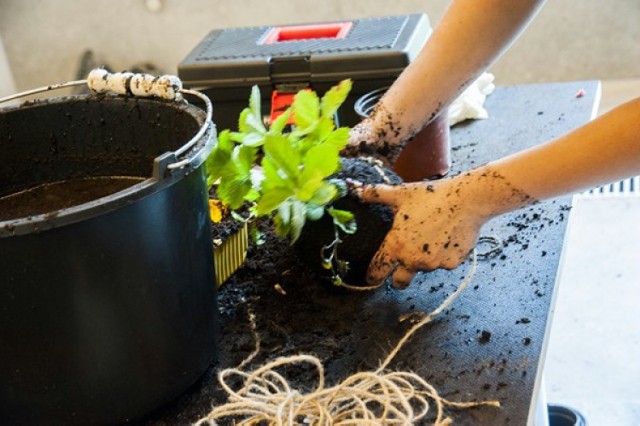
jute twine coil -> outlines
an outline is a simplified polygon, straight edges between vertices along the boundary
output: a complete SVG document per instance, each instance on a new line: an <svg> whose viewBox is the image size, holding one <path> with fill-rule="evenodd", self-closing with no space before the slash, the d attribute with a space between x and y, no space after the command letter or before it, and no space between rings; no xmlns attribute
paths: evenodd
<svg viewBox="0 0 640 426"><path fill-rule="evenodd" d="M429 314L419 313L419 320L407 331L376 371L354 373L335 386L326 387L324 367L320 359L312 355L302 354L278 358L250 372L243 369L259 353L259 341L255 326L255 315L250 312L250 320L256 343L256 350L237 367L222 370L218 375L221 386L228 395L228 401L224 404L214 408L210 413L196 422L197 426L205 424L216 425L223 420L224 424L253 425L409 425L423 422L431 407L431 400L435 404L436 414L433 425L442 426L452 424L452 419L444 415L444 407L466 408L482 406L500 407L499 401L453 402L441 397L435 388L415 373L388 371L388 366L400 350L413 335L449 306L468 285L475 271L477 260L475 250L469 273L454 293L447 297L441 305ZM292 388L285 376L277 370L304 364L314 367L318 378L315 389L308 391ZM241 384L235 390L230 383L240 380Z"/></svg>

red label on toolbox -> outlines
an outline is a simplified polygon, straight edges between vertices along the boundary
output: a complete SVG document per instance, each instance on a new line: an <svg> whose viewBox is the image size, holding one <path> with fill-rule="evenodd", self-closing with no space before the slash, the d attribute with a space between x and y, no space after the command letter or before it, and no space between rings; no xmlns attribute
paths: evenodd
<svg viewBox="0 0 640 426"><path fill-rule="evenodd" d="M338 23L320 24L294 26L274 27L266 34L261 44L271 44L279 42L323 38L344 39L353 25L353 22L342 22Z"/></svg>

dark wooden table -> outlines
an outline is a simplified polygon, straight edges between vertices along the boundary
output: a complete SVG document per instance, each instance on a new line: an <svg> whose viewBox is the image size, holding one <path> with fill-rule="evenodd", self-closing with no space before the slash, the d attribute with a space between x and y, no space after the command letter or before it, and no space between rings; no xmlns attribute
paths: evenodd
<svg viewBox="0 0 640 426"><path fill-rule="evenodd" d="M433 384L442 396L457 401L498 399L502 408L486 407L448 411L456 425L524 425L531 421L539 389L549 324L552 313L557 273L571 201L568 195L504 215L489 222L482 230L481 235L496 235L502 242L502 250L495 258L479 261L471 283L449 309L415 335L391 365L392 369L414 371ZM469 270L469 261L452 271L441 270L420 274L408 289L401 291L384 288L372 293L342 293L305 282L307 275L283 271L280 276L264 277L250 259L236 279L222 286L220 297L227 309L222 311L219 361L191 391L147 420L147 424L170 424L190 422L207 412L211 406L225 401L216 383L216 369L237 365L253 348L253 338L247 325L246 308L250 306L256 313L261 335L262 353L256 363L295 353L314 353L325 362L328 383L332 384L358 371L375 369L410 326L397 320L401 315L418 310L430 312L457 288ZM499 87L485 102L490 118L462 123L452 129L453 173L457 173L554 138L590 120L599 98L599 82L578 82ZM287 291L285 296L273 289L277 282ZM585 96L576 96L583 89Z"/></svg>

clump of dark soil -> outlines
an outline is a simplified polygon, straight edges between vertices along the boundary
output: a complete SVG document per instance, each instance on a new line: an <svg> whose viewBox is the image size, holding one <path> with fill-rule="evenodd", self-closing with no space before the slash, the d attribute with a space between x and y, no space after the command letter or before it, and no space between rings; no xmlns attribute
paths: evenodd
<svg viewBox="0 0 640 426"><path fill-rule="evenodd" d="M361 203L354 195L347 195L334 203L335 208L349 211L354 214L357 224L357 231L350 235L340 232L341 242L338 249L338 257L342 260L349 262L349 269L346 275L342 277L343 281L351 285L365 285L368 265L393 224L393 211L385 205ZM329 280L331 275L327 271L322 269L321 254L322 248L332 242L335 236L334 226L330 216L325 214L320 220L306 223L299 239L295 245L297 255L312 269ZM345 158L341 160L342 168L334 177L343 179L350 178L368 184L397 184L402 183L402 179L390 170L382 167L374 162L359 158Z"/></svg>

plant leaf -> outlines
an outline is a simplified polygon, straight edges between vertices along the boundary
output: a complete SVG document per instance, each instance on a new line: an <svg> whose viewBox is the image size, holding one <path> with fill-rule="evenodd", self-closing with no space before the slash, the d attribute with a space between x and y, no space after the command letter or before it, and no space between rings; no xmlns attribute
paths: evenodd
<svg viewBox="0 0 640 426"><path fill-rule="evenodd" d="M306 221L307 205L299 201L295 200L291 204L291 227L289 233L289 237L291 241L291 244L295 243L299 237Z"/></svg>
<svg viewBox="0 0 640 426"><path fill-rule="evenodd" d="M321 113L323 117L331 117L336 113L338 109L346 99L352 87L352 83L350 79L341 80L336 86L331 87L324 95L321 100Z"/></svg>
<svg viewBox="0 0 640 426"><path fill-rule="evenodd" d="M267 132L266 128L262 121L261 117L256 117L252 114L249 114L246 118L246 122L247 126L251 129L251 132L256 133L263 135Z"/></svg>
<svg viewBox="0 0 640 426"><path fill-rule="evenodd" d="M277 208L282 203L293 194L288 188L276 187L264 192L263 192L256 206L256 211L258 216L263 216L267 215Z"/></svg>
<svg viewBox="0 0 640 426"><path fill-rule="evenodd" d="M261 94L258 85L253 85L249 101L250 114L250 118L247 119L247 123L251 123L257 131L267 132L262 121L261 98Z"/></svg>
<svg viewBox="0 0 640 426"><path fill-rule="evenodd" d="M238 123L238 128L239 132L237 134L242 138L248 134L255 133L262 134L266 133L266 128L263 123L261 117L256 117L253 113L250 108L246 108L241 111L239 116ZM241 141L236 139L239 143Z"/></svg>
<svg viewBox="0 0 640 426"><path fill-rule="evenodd" d="M247 125L246 120L247 122L247 117L251 114L251 110L248 108L244 108L239 114L237 126L240 133L239 132L240 135L248 133L252 131L254 129L252 129Z"/></svg>
<svg viewBox="0 0 640 426"><path fill-rule="evenodd" d="M337 226L347 234L351 234L355 233L357 229L357 225L353 213L343 210L332 208L328 208L327 211L333 218L333 223Z"/></svg>
<svg viewBox="0 0 640 426"><path fill-rule="evenodd" d="M214 149L209 156L206 161L207 179L207 183L210 188L218 179L220 179L222 176L230 174L228 172L231 156L229 152Z"/></svg>
<svg viewBox="0 0 640 426"><path fill-rule="evenodd" d="M267 130L262 120L261 103L261 95L258 85L253 85L249 99L249 106L241 111L238 121L238 128L241 133L246 135L253 133L264 134Z"/></svg>
<svg viewBox="0 0 640 426"><path fill-rule="evenodd" d="M309 173L317 174L323 178L327 177L335 173L340 168L339 155L339 151L334 146L328 145L318 145L310 148L303 160L303 164L302 177Z"/></svg>
<svg viewBox="0 0 640 426"><path fill-rule="evenodd" d="M215 179L219 181L217 192L220 199L236 210L248 201L252 202L248 209L252 217L272 215L277 234L288 237L292 244L298 239L306 220L317 220L323 216L325 209L331 213L334 223L345 232L352 233L356 230L354 216L349 212L325 207L339 197L345 186L331 178L340 167L339 153L346 146L349 135L349 128L336 129L334 119L337 110L345 100L351 87L351 80L345 80L326 92L321 100L314 91L304 90L297 93L291 106L274 120L268 128L263 121L259 86L252 86L248 107L240 113L237 133L226 130L220 133L219 142L207 160L207 180L210 185ZM293 116L294 124L289 130L287 124Z"/></svg>
<svg viewBox="0 0 640 426"><path fill-rule="evenodd" d="M229 152L233 149L234 145L233 141L231 137L232 132L227 129L218 134L218 141L216 145L216 149L218 149Z"/></svg>
<svg viewBox="0 0 640 426"><path fill-rule="evenodd" d="M268 131L269 134L278 134L282 133L287 124L291 115L291 108L288 108L278 116L271 124Z"/></svg>
<svg viewBox="0 0 640 426"><path fill-rule="evenodd" d="M223 180L221 182L217 189L217 193L221 201L225 202L230 208L235 210L241 207L244 202L244 197L251 189L251 183L248 179L240 177L236 177Z"/></svg>
<svg viewBox="0 0 640 426"><path fill-rule="evenodd" d="M289 179L296 181L298 174L299 176L300 154L292 146L290 142L286 137L279 135L268 135L265 141L263 148L265 155L265 159L267 158L271 160L276 169L282 170Z"/></svg>
<svg viewBox="0 0 640 426"><path fill-rule="evenodd" d="M348 186L345 180L337 178L333 178L328 180L328 184L329 183L333 184L338 192L335 198L339 198L344 197L348 194Z"/></svg>
<svg viewBox="0 0 640 426"><path fill-rule="evenodd" d="M267 191L275 187L284 187L288 188L293 192L295 186L293 181L287 177L284 173L280 173L277 167L270 158L264 158L262 162L262 167L264 178L261 184L262 191Z"/></svg>
<svg viewBox="0 0 640 426"><path fill-rule="evenodd" d="M305 204L299 201L291 199L289 199L279 205L274 221L276 228L276 232L279 236L288 237L292 245L299 237L306 220L306 214L307 208Z"/></svg>
<svg viewBox="0 0 640 426"><path fill-rule="evenodd" d="M318 187L313 196L308 202L311 204L316 204L322 206L324 206L332 202L339 194L338 188L334 184L323 181L321 185Z"/></svg>
<svg viewBox="0 0 640 426"><path fill-rule="evenodd" d="M207 184L209 188L223 175L223 170L228 163L231 157L230 153L225 151L214 148L210 154L207 158L205 165L207 174Z"/></svg>
<svg viewBox="0 0 640 426"><path fill-rule="evenodd" d="M324 143L325 144L333 146L338 152L342 151L346 146L348 142L350 129L347 127L341 127L334 130L325 138Z"/></svg>
<svg viewBox="0 0 640 426"><path fill-rule="evenodd" d="M218 136L218 142L208 157L207 157L205 165L207 173L207 184L209 188L219 179L224 175L228 174L229 165L230 165L231 154L234 144L230 139L228 130L223 130Z"/></svg>
<svg viewBox="0 0 640 426"><path fill-rule="evenodd" d="M264 134L257 133L253 132L254 133L248 133L244 135L243 136L241 140L241 144L251 147L258 147L264 144L265 140L265 138Z"/></svg>
<svg viewBox="0 0 640 426"><path fill-rule="evenodd" d="M252 186L250 190L245 194L244 198L245 200L250 202L254 202L260 198L260 193Z"/></svg>
<svg viewBox="0 0 640 426"><path fill-rule="evenodd" d="M289 136L294 139L296 140L304 137L314 132L316 129L319 123L319 121L315 121L306 127L295 127L292 131ZM314 137L314 139L318 139L316 138Z"/></svg>
<svg viewBox="0 0 640 426"><path fill-rule="evenodd" d="M320 113L319 108L320 101L316 93L308 90L302 90L297 93L291 106L294 116L294 122L297 128L302 131L317 122Z"/></svg>
<svg viewBox="0 0 640 426"><path fill-rule="evenodd" d="M307 203L307 210L306 215L308 220L314 221L318 220L323 216L324 212L324 206L323 204L319 204Z"/></svg>
<svg viewBox="0 0 640 426"><path fill-rule="evenodd" d="M291 201L287 200L278 206L276 216L275 214L274 219L275 231L278 236L288 237L291 227Z"/></svg>
<svg viewBox="0 0 640 426"><path fill-rule="evenodd" d="M317 124L313 130L313 136L316 140L316 144L322 143L331 133L335 128L335 123L332 117L323 117L318 120Z"/></svg>
<svg viewBox="0 0 640 426"><path fill-rule="evenodd" d="M325 182L324 179L332 175L338 170L340 166L338 152L332 147L327 145L313 146L308 152L303 161L303 167L298 180L299 191L296 192L297 197L303 201L310 201Z"/></svg>
<svg viewBox="0 0 640 426"><path fill-rule="evenodd" d="M322 178L316 170L314 175L309 177L304 181L301 179L297 187L296 196L299 200L305 202L310 201L315 194L318 189L322 186L323 182Z"/></svg>
<svg viewBox="0 0 640 426"><path fill-rule="evenodd" d="M256 159L257 155L257 150L251 147L243 145L238 145L234 150L232 155L233 163L236 167L239 174L245 175L249 178L250 171Z"/></svg>

